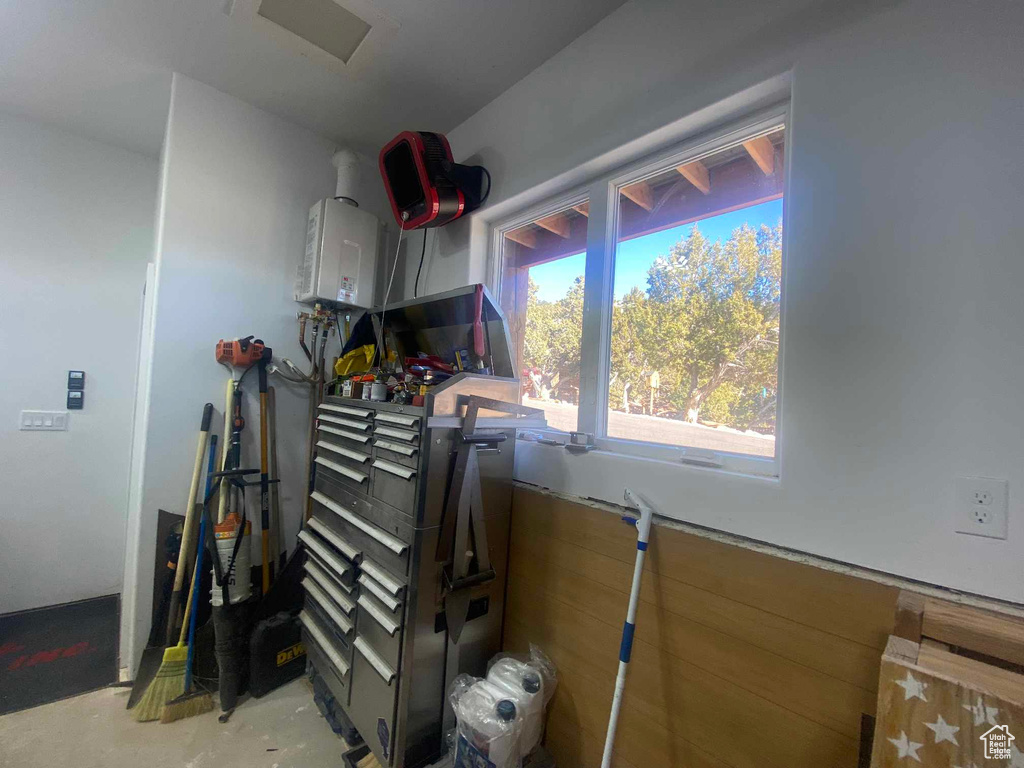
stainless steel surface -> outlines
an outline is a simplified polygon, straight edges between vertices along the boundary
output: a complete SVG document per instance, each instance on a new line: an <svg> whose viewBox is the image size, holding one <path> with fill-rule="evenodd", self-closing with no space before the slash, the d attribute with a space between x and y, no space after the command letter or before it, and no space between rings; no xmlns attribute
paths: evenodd
<svg viewBox="0 0 1024 768"><path fill-rule="evenodd" d="M305 578L330 599L338 612L355 620L348 676L323 675L354 723L382 765L392 768L417 768L435 760L441 749L446 709L446 681L461 671L483 676L487 660L500 649L508 544L515 429L511 424L501 430L507 436L498 453L476 452L490 560L497 578L466 590L471 615L457 644L451 642L443 613L443 567L436 557L442 513L448 494L450 468L460 442L457 428L427 426L434 417L462 420L465 400L471 394L517 404L520 384L515 380L461 373L433 390L421 407L329 397L320 410L319 439L330 445L321 446L319 456L341 466L366 468L368 481L357 484L326 465L318 465L313 501L313 517L304 533L339 566L345 563L354 580L353 595L346 595L356 610L345 613L340 590L327 591L321 580L339 578L314 549ZM360 430L328 421L322 417L350 419L371 426ZM309 656L315 666L326 656L316 647ZM508 415L480 410L481 420ZM336 638L342 627L334 620L330 637ZM340 541L356 561L336 549ZM324 612L318 611L313 620L323 620Z"/></svg>

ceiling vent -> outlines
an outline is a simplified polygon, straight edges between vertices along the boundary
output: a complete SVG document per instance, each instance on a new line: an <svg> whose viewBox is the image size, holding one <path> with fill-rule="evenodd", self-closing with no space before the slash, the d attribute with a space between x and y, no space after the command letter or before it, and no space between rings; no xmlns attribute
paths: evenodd
<svg viewBox="0 0 1024 768"><path fill-rule="evenodd" d="M394 35L400 25L371 4L370 0L231 0L229 14L233 17L246 21L264 35L268 35L284 47L336 71L351 71L353 66L372 59L383 43Z"/></svg>

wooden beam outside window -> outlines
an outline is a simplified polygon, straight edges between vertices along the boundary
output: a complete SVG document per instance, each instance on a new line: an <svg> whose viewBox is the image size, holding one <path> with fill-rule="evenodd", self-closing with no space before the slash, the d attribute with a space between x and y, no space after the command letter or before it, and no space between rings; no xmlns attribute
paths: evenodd
<svg viewBox="0 0 1024 768"><path fill-rule="evenodd" d="M676 167L676 171L680 174L703 194L708 195L711 190L710 176L708 170L700 160Z"/></svg>
<svg viewBox="0 0 1024 768"><path fill-rule="evenodd" d="M521 245L530 248L535 248L537 244L537 236L535 231L524 227L507 232L503 235L508 239Z"/></svg>
<svg viewBox="0 0 1024 768"><path fill-rule="evenodd" d="M622 188L621 191L622 195L629 199L642 208L648 211L652 210L654 206L654 199L653 192L648 182L641 181Z"/></svg>
<svg viewBox="0 0 1024 768"><path fill-rule="evenodd" d="M570 221L567 215L563 213L557 213L552 215L540 218L535 221L537 225L563 238L568 239L571 233Z"/></svg>
<svg viewBox="0 0 1024 768"><path fill-rule="evenodd" d="M773 174L774 170L775 151L772 143L765 135L742 143L744 147L750 156L765 175L769 176Z"/></svg>

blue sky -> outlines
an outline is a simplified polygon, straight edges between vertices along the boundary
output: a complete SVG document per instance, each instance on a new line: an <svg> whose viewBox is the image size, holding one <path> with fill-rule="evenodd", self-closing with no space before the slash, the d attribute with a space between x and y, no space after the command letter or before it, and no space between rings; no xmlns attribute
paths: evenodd
<svg viewBox="0 0 1024 768"><path fill-rule="evenodd" d="M657 257L667 255L672 246L687 234L694 224L688 224L644 236L619 244L616 255L614 293L617 300L635 286L645 289L648 269ZM709 240L726 240L736 228L746 223L757 229L762 223L774 227L781 219L783 201L780 199L702 220L696 224ZM546 301L556 301L565 295L575 278L585 273L585 252L559 260L531 268L530 275L539 288L538 299Z"/></svg>

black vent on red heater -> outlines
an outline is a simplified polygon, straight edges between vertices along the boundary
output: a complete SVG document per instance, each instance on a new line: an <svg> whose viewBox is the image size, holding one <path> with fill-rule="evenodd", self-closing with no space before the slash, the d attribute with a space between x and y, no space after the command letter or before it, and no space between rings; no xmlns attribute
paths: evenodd
<svg viewBox="0 0 1024 768"><path fill-rule="evenodd" d="M406 230L442 226L477 208L485 201L490 189L490 175L482 166L468 166L454 163L448 142L444 134L405 131L399 134L381 150L379 158L380 170L396 221Z"/></svg>

